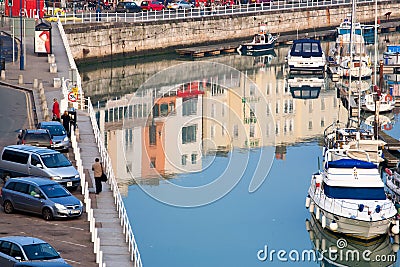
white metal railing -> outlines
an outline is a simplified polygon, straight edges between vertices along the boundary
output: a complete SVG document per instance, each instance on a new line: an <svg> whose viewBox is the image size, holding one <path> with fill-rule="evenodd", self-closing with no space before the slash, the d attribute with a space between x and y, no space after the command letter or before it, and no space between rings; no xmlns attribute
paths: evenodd
<svg viewBox="0 0 400 267"><path fill-rule="evenodd" d="M134 261L134 267L141 267L142 263L140 255L138 248L126 210L122 198L112 167L111 159L106 148L102 139L101 133L98 126L96 118L94 108L89 97L87 100L87 107L95 137L97 145L98 145L103 164L105 168L111 188L115 201L123 229L123 233L125 234L125 240L129 245L129 250L131 254L131 260Z"/></svg>
<svg viewBox="0 0 400 267"><path fill-rule="evenodd" d="M209 8L201 8L197 7L189 9L175 10L166 9L158 11L130 13L126 13L108 12L98 13L90 11L88 12L83 11L78 13L74 12L70 13L66 12L62 15L58 18L64 23L74 23L97 22L101 23L106 22L142 22L153 21L172 20L192 18L198 18L216 16L220 16L244 14L252 14L261 12L276 11L299 9L305 8L324 7L343 5L351 5L352 0L279 0L268 3L253 5L245 4L230 6L217 6L213 9ZM374 3L375 0L358 0L357 3ZM388 0L381 1L382 2L392 2Z"/></svg>
<svg viewBox="0 0 400 267"><path fill-rule="evenodd" d="M83 109L87 108L90 118L96 142L98 146L100 154L110 185L120 220L125 239L128 245L128 249L130 253L130 260L133 261L135 267L142 267L142 263L139 251L127 213L119 190L117 181L112 168L111 159L106 148L103 143L101 134L97 124L95 113L89 97L87 100L87 105L85 105L81 85L81 79L73 57L64 31L61 23L58 21L58 25L63 43L67 54L71 69L76 69L76 85L79 89L81 103L80 108ZM86 210L90 224L90 231L92 234L92 241L94 244L94 252L96 255L96 263L98 263L100 267L106 267L106 263L103 260L103 253L100 246L100 239L95 222L94 212L91 206L91 200L89 196L89 187L85 176L82 159L81 160L80 150L75 131L71 131L71 142L75 157L76 167L80 175L82 192L86 206ZM63 97L62 101L66 102L70 88L70 79L66 79L62 78L62 91Z"/></svg>

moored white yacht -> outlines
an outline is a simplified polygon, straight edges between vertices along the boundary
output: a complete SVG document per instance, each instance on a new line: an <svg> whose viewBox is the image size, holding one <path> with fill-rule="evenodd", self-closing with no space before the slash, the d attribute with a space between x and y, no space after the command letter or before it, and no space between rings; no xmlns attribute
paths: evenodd
<svg viewBox="0 0 400 267"><path fill-rule="evenodd" d="M313 39L299 39L295 40L291 48L288 53L287 60L290 72L314 72L323 73L326 69L326 61L325 54L321 47L320 41Z"/></svg>
<svg viewBox="0 0 400 267"><path fill-rule="evenodd" d="M387 93L382 93L379 98L379 106L378 108L379 112L388 112L392 111L395 107L396 102L392 95L391 95ZM377 98L377 93L373 92L374 93L365 94L367 95L363 96L361 104L362 104L362 109L366 111L373 112L375 112L377 107L375 101L376 103L375 98Z"/></svg>
<svg viewBox="0 0 400 267"><path fill-rule="evenodd" d="M336 160L332 160L332 153L336 150L341 149L329 149L325 151L323 166L323 170L312 175L311 182L308 192L308 196L306 200L306 206L310 212L315 214L316 218L320 221L323 228L328 227L331 231L348 235L363 239L370 239L386 233L391 228L392 232L396 234L399 230L398 224L395 220L397 212L393 203L387 198L377 165L370 161L365 161L347 158Z"/></svg>

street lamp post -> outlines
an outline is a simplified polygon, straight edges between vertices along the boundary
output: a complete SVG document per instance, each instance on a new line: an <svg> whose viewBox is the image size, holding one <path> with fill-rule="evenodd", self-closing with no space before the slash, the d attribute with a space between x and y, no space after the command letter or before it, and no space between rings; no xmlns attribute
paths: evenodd
<svg viewBox="0 0 400 267"><path fill-rule="evenodd" d="M24 59L23 42L23 35L22 14L23 9L22 6L22 0L20 0L20 39L21 37L20 44L20 70L24 70Z"/></svg>

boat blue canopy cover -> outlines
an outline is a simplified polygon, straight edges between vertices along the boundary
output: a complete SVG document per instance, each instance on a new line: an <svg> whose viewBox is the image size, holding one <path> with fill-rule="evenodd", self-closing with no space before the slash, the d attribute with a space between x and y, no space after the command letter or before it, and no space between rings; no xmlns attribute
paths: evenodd
<svg viewBox="0 0 400 267"><path fill-rule="evenodd" d="M309 39L301 39L297 40L294 40L294 42L290 52L291 56L298 56L307 58L312 57L321 57L323 53L321 47L320 42L319 40Z"/></svg>
<svg viewBox="0 0 400 267"><path fill-rule="evenodd" d="M400 53L400 45L388 45L387 48L387 52L394 53Z"/></svg>
<svg viewBox="0 0 400 267"><path fill-rule="evenodd" d="M375 169L378 167L374 163L361 160L353 159L341 159L339 160L327 162L327 168L355 168L353 167L364 169Z"/></svg>
<svg viewBox="0 0 400 267"><path fill-rule="evenodd" d="M328 197L336 199L347 199L368 200L385 200L386 196L383 187L348 187L330 186L324 183L324 192Z"/></svg>

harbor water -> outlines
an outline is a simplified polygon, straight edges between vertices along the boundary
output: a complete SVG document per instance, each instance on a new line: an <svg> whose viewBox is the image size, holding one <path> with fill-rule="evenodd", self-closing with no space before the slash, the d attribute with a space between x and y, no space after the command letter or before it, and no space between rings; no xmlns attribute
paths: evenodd
<svg viewBox="0 0 400 267"><path fill-rule="evenodd" d="M144 266L287 266L397 266L397 249L394 238L386 236L366 242L336 235L320 227L305 207L305 201L312 174L320 169L323 131L331 122L348 120L348 112L336 93L339 83L333 82L326 76L307 75L293 76L288 74L285 59L289 46L275 48L274 53L255 57L230 54L194 60L168 55L142 60L121 60L97 66L79 66L85 92L96 106L97 116L114 168L139 248ZM393 113L384 115L390 123L387 132L396 139L400 139L399 111L396 107ZM386 40L398 43L399 33L380 35L380 58ZM388 76L384 86L399 94L395 76ZM321 43L326 53L333 47L334 41ZM359 259L346 257L345 251L358 252ZM371 115L362 113L365 125ZM364 251L372 251L367 257L361 256ZM336 248L335 253L328 255L331 248Z"/></svg>

